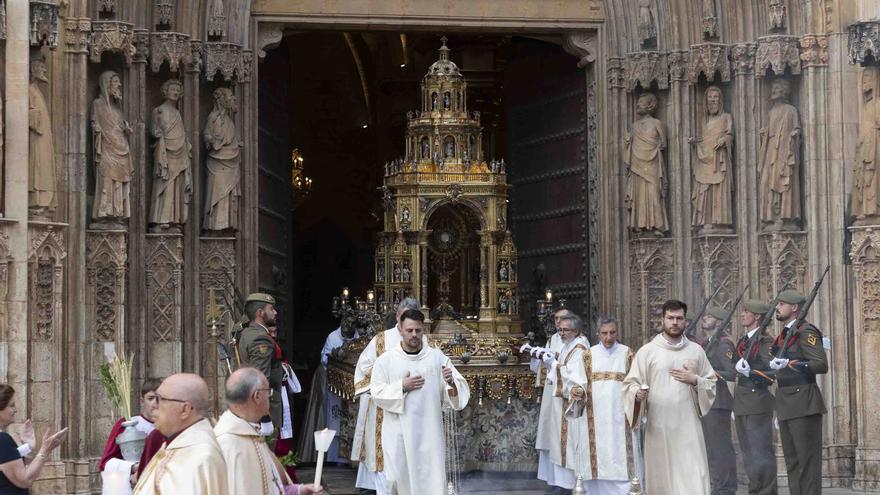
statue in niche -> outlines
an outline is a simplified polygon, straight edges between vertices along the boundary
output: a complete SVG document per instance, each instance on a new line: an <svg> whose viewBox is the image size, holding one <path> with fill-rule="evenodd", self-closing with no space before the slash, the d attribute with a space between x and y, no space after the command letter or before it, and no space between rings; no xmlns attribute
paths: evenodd
<svg viewBox="0 0 880 495"><path fill-rule="evenodd" d="M856 159L853 170L852 213L857 223L875 223L880 214L880 171L876 170L880 157L880 101L878 101L878 90L880 90L880 69L872 66L867 66L862 70L861 81L861 87L862 105Z"/></svg>
<svg viewBox="0 0 880 495"><path fill-rule="evenodd" d="M641 48L645 49L657 48L657 28L652 4L652 0L638 0L638 30Z"/></svg>
<svg viewBox="0 0 880 495"><path fill-rule="evenodd" d="M57 183L54 146L51 117L46 100L39 84L48 82L46 61L41 57L30 61L29 112L29 210L32 217L48 219L52 217L57 207Z"/></svg>
<svg viewBox="0 0 880 495"><path fill-rule="evenodd" d="M455 153L454 148L455 148L454 141L452 138L448 138L445 143L445 158L453 158Z"/></svg>
<svg viewBox="0 0 880 495"><path fill-rule="evenodd" d="M449 110L451 105L450 97L450 93L449 92L445 92L443 96L443 104L444 110Z"/></svg>
<svg viewBox="0 0 880 495"><path fill-rule="evenodd" d="M788 228L796 228L800 217L800 185L799 177L801 165L800 152L800 137L801 131L797 109L788 103L791 91L789 81L778 77L772 82L770 98L772 105L769 111L766 126L760 130L760 147L758 168L760 201L759 208L759 219L773 229Z"/></svg>
<svg viewBox="0 0 880 495"><path fill-rule="evenodd" d="M377 271L376 278L378 282L384 282L385 278L385 265L383 260L379 260L377 264Z"/></svg>
<svg viewBox="0 0 880 495"><path fill-rule="evenodd" d="M162 84L161 93L166 100L152 111L152 133L156 141L154 145L154 162L152 200L149 217L149 221L153 226L150 231L160 232L172 229L179 231L179 226L186 223L192 195L191 146L188 141L182 116L177 107L177 103L183 94L183 87L179 80L171 79Z"/></svg>
<svg viewBox="0 0 880 495"><path fill-rule="evenodd" d="M238 109L236 98L230 88L218 88L213 92L214 106L208 117L203 133L207 148L206 170L207 174L205 194L206 202L204 218L204 229L210 231L237 230L237 222L238 200L240 196L240 149L242 145L238 137L238 132L235 125L234 116Z"/></svg>
<svg viewBox="0 0 880 495"><path fill-rule="evenodd" d="M401 270L401 280L404 282L410 282L411 280L411 275L412 273L408 262L405 261Z"/></svg>
<svg viewBox="0 0 880 495"><path fill-rule="evenodd" d="M431 96L431 109L432 111L436 110L437 106L437 93L433 92Z"/></svg>
<svg viewBox="0 0 880 495"><path fill-rule="evenodd" d="M393 274L393 278L392 281L395 282L400 282L402 278L401 273L401 268L399 262L394 262Z"/></svg>
<svg viewBox="0 0 880 495"><path fill-rule="evenodd" d="M92 122L94 137L96 187L93 208L93 219L97 222L94 227L122 228L121 220L130 217L130 184L133 173L133 165L128 137L134 130L124 118L120 105L122 98L122 86L120 76L115 71L106 71L99 76L99 94L92 104Z"/></svg>
<svg viewBox="0 0 880 495"><path fill-rule="evenodd" d="M498 274L498 280L502 282L504 282L508 281L508 272L507 263L506 261L502 261L500 265L499 271Z"/></svg>
<svg viewBox="0 0 880 495"><path fill-rule="evenodd" d="M769 26L771 31L784 31L786 22L785 24L786 9L783 0L769 0L768 9L768 14Z"/></svg>
<svg viewBox="0 0 880 495"><path fill-rule="evenodd" d="M430 157L430 144L428 139L424 137L421 141L421 157L422 159L426 159Z"/></svg>
<svg viewBox="0 0 880 495"><path fill-rule="evenodd" d="M694 226L708 227L715 226L722 227L732 225L731 187L732 177L732 163L731 154L734 132L732 118L730 114L723 111L723 98L721 89L716 86L710 86L705 92L705 102L708 116L700 138L693 138L689 140L696 148L696 158L693 168L694 182L692 200L693 213L692 222Z"/></svg>
<svg viewBox="0 0 880 495"><path fill-rule="evenodd" d="M651 232L660 236L668 230L667 214L664 202L666 182L663 151L666 147L666 135L664 125L657 119L652 116L658 104L655 94L643 93L637 100L636 108L637 120L632 124L632 128L625 138L624 162L627 166L627 189L625 202L629 211L629 226L631 230Z"/></svg>
<svg viewBox="0 0 880 495"><path fill-rule="evenodd" d="M703 21L702 23L704 38L713 38L717 36L717 32L718 20L715 0L702 0L702 6Z"/></svg>

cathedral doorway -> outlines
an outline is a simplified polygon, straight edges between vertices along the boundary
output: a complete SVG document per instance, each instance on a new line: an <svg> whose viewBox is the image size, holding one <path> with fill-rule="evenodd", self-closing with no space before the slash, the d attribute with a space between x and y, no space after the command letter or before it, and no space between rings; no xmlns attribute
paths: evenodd
<svg viewBox="0 0 880 495"><path fill-rule="evenodd" d="M505 266L504 271L516 270L520 288L514 303L509 294L497 298L520 313L524 329L528 331L536 300L549 288L578 313L591 308L588 205L587 90L593 75L562 49L562 36L544 34L534 37L493 32L361 31L287 30L278 47L269 51L259 67L260 123L259 161L260 167L260 288L281 294L281 333L285 352L314 370L326 336L336 328L330 302L345 287L362 298L375 282L374 256L384 212L381 188L386 166L406 153L407 112L420 108L420 80L436 58L441 37L447 36L451 55L467 81L468 110L478 112L483 130L480 145L486 161L506 160L511 202L502 218L520 251L519 265ZM423 306L434 309L444 300L461 316L479 313L479 220L463 205L451 204L435 209L429 217L428 290ZM309 178L309 192L291 191L291 170L299 166L302 180Z"/></svg>

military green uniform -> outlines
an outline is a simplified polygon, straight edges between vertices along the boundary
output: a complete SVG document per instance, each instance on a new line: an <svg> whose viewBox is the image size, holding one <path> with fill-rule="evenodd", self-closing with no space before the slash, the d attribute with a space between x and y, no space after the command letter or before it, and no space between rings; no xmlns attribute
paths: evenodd
<svg viewBox="0 0 880 495"><path fill-rule="evenodd" d="M772 350L777 358L790 359L788 366L777 371L776 376L778 388L776 399L776 409L791 495L817 495L821 493L822 471L822 415L827 413L822 394L816 382L816 375L828 373L828 364L821 332L812 324L802 321L795 330L788 327L791 321L775 342ZM803 304L805 297L797 291L783 291L778 300L792 304ZM783 344L788 341L786 349L782 352Z"/></svg>
<svg viewBox="0 0 880 495"><path fill-rule="evenodd" d="M734 409L736 429L745 467L749 480L749 495L774 495L778 494L777 481L777 474L772 425L774 405L774 398L769 389L773 381L772 377L773 373L769 371L770 351L773 339L765 334L752 337L755 339L753 347L748 332L738 341L736 361L743 358L750 366L749 376L738 374L734 397ZM769 311L769 306L759 300L746 300L744 306L746 310L761 316Z"/></svg>
<svg viewBox="0 0 880 495"><path fill-rule="evenodd" d="M282 418L282 403L280 393L282 386L284 375L280 350L275 341L269 334L267 327L251 321L248 326L241 331L237 344L242 366L251 366L259 370L268 378L269 386L273 391L270 400L270 414L272 422L276 429L280 429ZM247 302L256 301L274 305L274 298L268 294L256 293L248 296Z"/></svg>
<svg viewBox="0 0 880 495"><path fill-rule="evenodd" d="M281 364L281 358L276 353L276 344L264 326L252 322L251 325L242 330L239 345L243 365L251 366L260 370L265 374L269 382L269 386L274 392L270 398L270 413L273 425L279 429L281 424L282 406L281 398L278 392L281 388L284 374Z"/></svg>
<svg viewBox="0 0 880 495"><path fill-rule="evenodd" d="M706 343L707 357L716 374L716 395L711 410L701 420L706 446L712 495L734 495L737 487L736 470L736 457L731 434L731 410L733 406L733 398L726 383L736 380L736 373L732 360L735 349L731 340L725 334L715 336ZM726 315L710 313L718 319L725 319ZM710 341L718 338L717 342Z"/></svg>

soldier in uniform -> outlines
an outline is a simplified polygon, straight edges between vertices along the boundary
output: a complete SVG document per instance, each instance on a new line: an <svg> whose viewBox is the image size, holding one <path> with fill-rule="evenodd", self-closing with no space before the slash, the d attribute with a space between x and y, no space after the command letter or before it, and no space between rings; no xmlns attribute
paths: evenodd
<svg viewBox="0 0 880 495"><path fill-rule="evenodd" d="M737 358L736 370L741 375L737 377L733 406L737 434L749 483L749 495L777 495L776 462L772 427L774 399L768 388L773 382L772 373L768 369L771 356L769 351L774 340L759 328L763 315L770 311L770 305L756 299L746 299L740 314L740 322L746 332L738 342L736 350Z"/></svg>
<svg viewBox="0 0 880 495"><path fill-rule="evenodd" d="M260 370L267 376L271 390L277 392L281 386L284 377L281 348L270 334L268 328L276 325L277 312L274 308L275 300L273 296L263 293L252 293L246 298L245 313L250 322L248 326L242 330L237 344L241 365L248 365ZM280 394L271 392L270 401L270 412L272 423L275 428L280 428L282 416L282 405Z"/></svg>
<svg viewBox="0 0 880 495"><path fill-rule="evenodd" d="M733 399L727 383L735 380L736 372L733 362L735 347L725 331L720 328L723 321L727 319L728 313L721 308L713 307L708 310L702 321L702 328L707 338L703 344L708 360L715 371L717 380L715 400L709 413L701 419L706 447L710 477L711 491L712 495L735 495L737 485L736 472L736 461L731 432L731 410L733 406Z"/></svg>
<svg viewBox="0 0 880 495"><path fill-rule="evenodd" d="M778 391L775 403L781 441L783 448L791 495L817 495L821 493L822 453L822 415L827 412L821 392L816 382L816 375L828 373L828 364L823 342L823 335L815 326L802 319L795 328L791 328L796 321L800 308L806 301L806 296L797 290L785 290L779 294L775 318L786 326L771 348L775 357L770 363L770 368L776 371Z"/></svg>

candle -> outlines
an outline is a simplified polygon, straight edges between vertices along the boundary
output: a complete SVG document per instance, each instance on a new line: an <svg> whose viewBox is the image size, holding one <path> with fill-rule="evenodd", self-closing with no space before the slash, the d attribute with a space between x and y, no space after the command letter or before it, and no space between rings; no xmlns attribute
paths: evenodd
<svg viewBox="0 0 880 495"><path fill-rule="evenodd" d="M372 290L368 290L370 291L367 291L367 299L368 303L372 304L374 300L374 293Z"/></svg>
<svg viewBox="0 0 880 495"><path fill-rule="evenodd" d="M349 295L349 291L348 287L344 287L342 291L342 297L343 301L346 301L348 299Z"/></svg>
<svg viewBox="0 0 880 495"><path fill-rule="evenodd" d="M326 452L329 448L337 431L326 429L314 432L315 442L315 447L318 453L315 475L314 486L319 487L322 473L325 452Z"/></svg>
<svg viewBox="0 0 880 495"><path fill-rule="evenodd" d="M546 289L545 297L547 302L552 302L553 298L553 295L552 290L548 289L547 291Z"/></svg>

